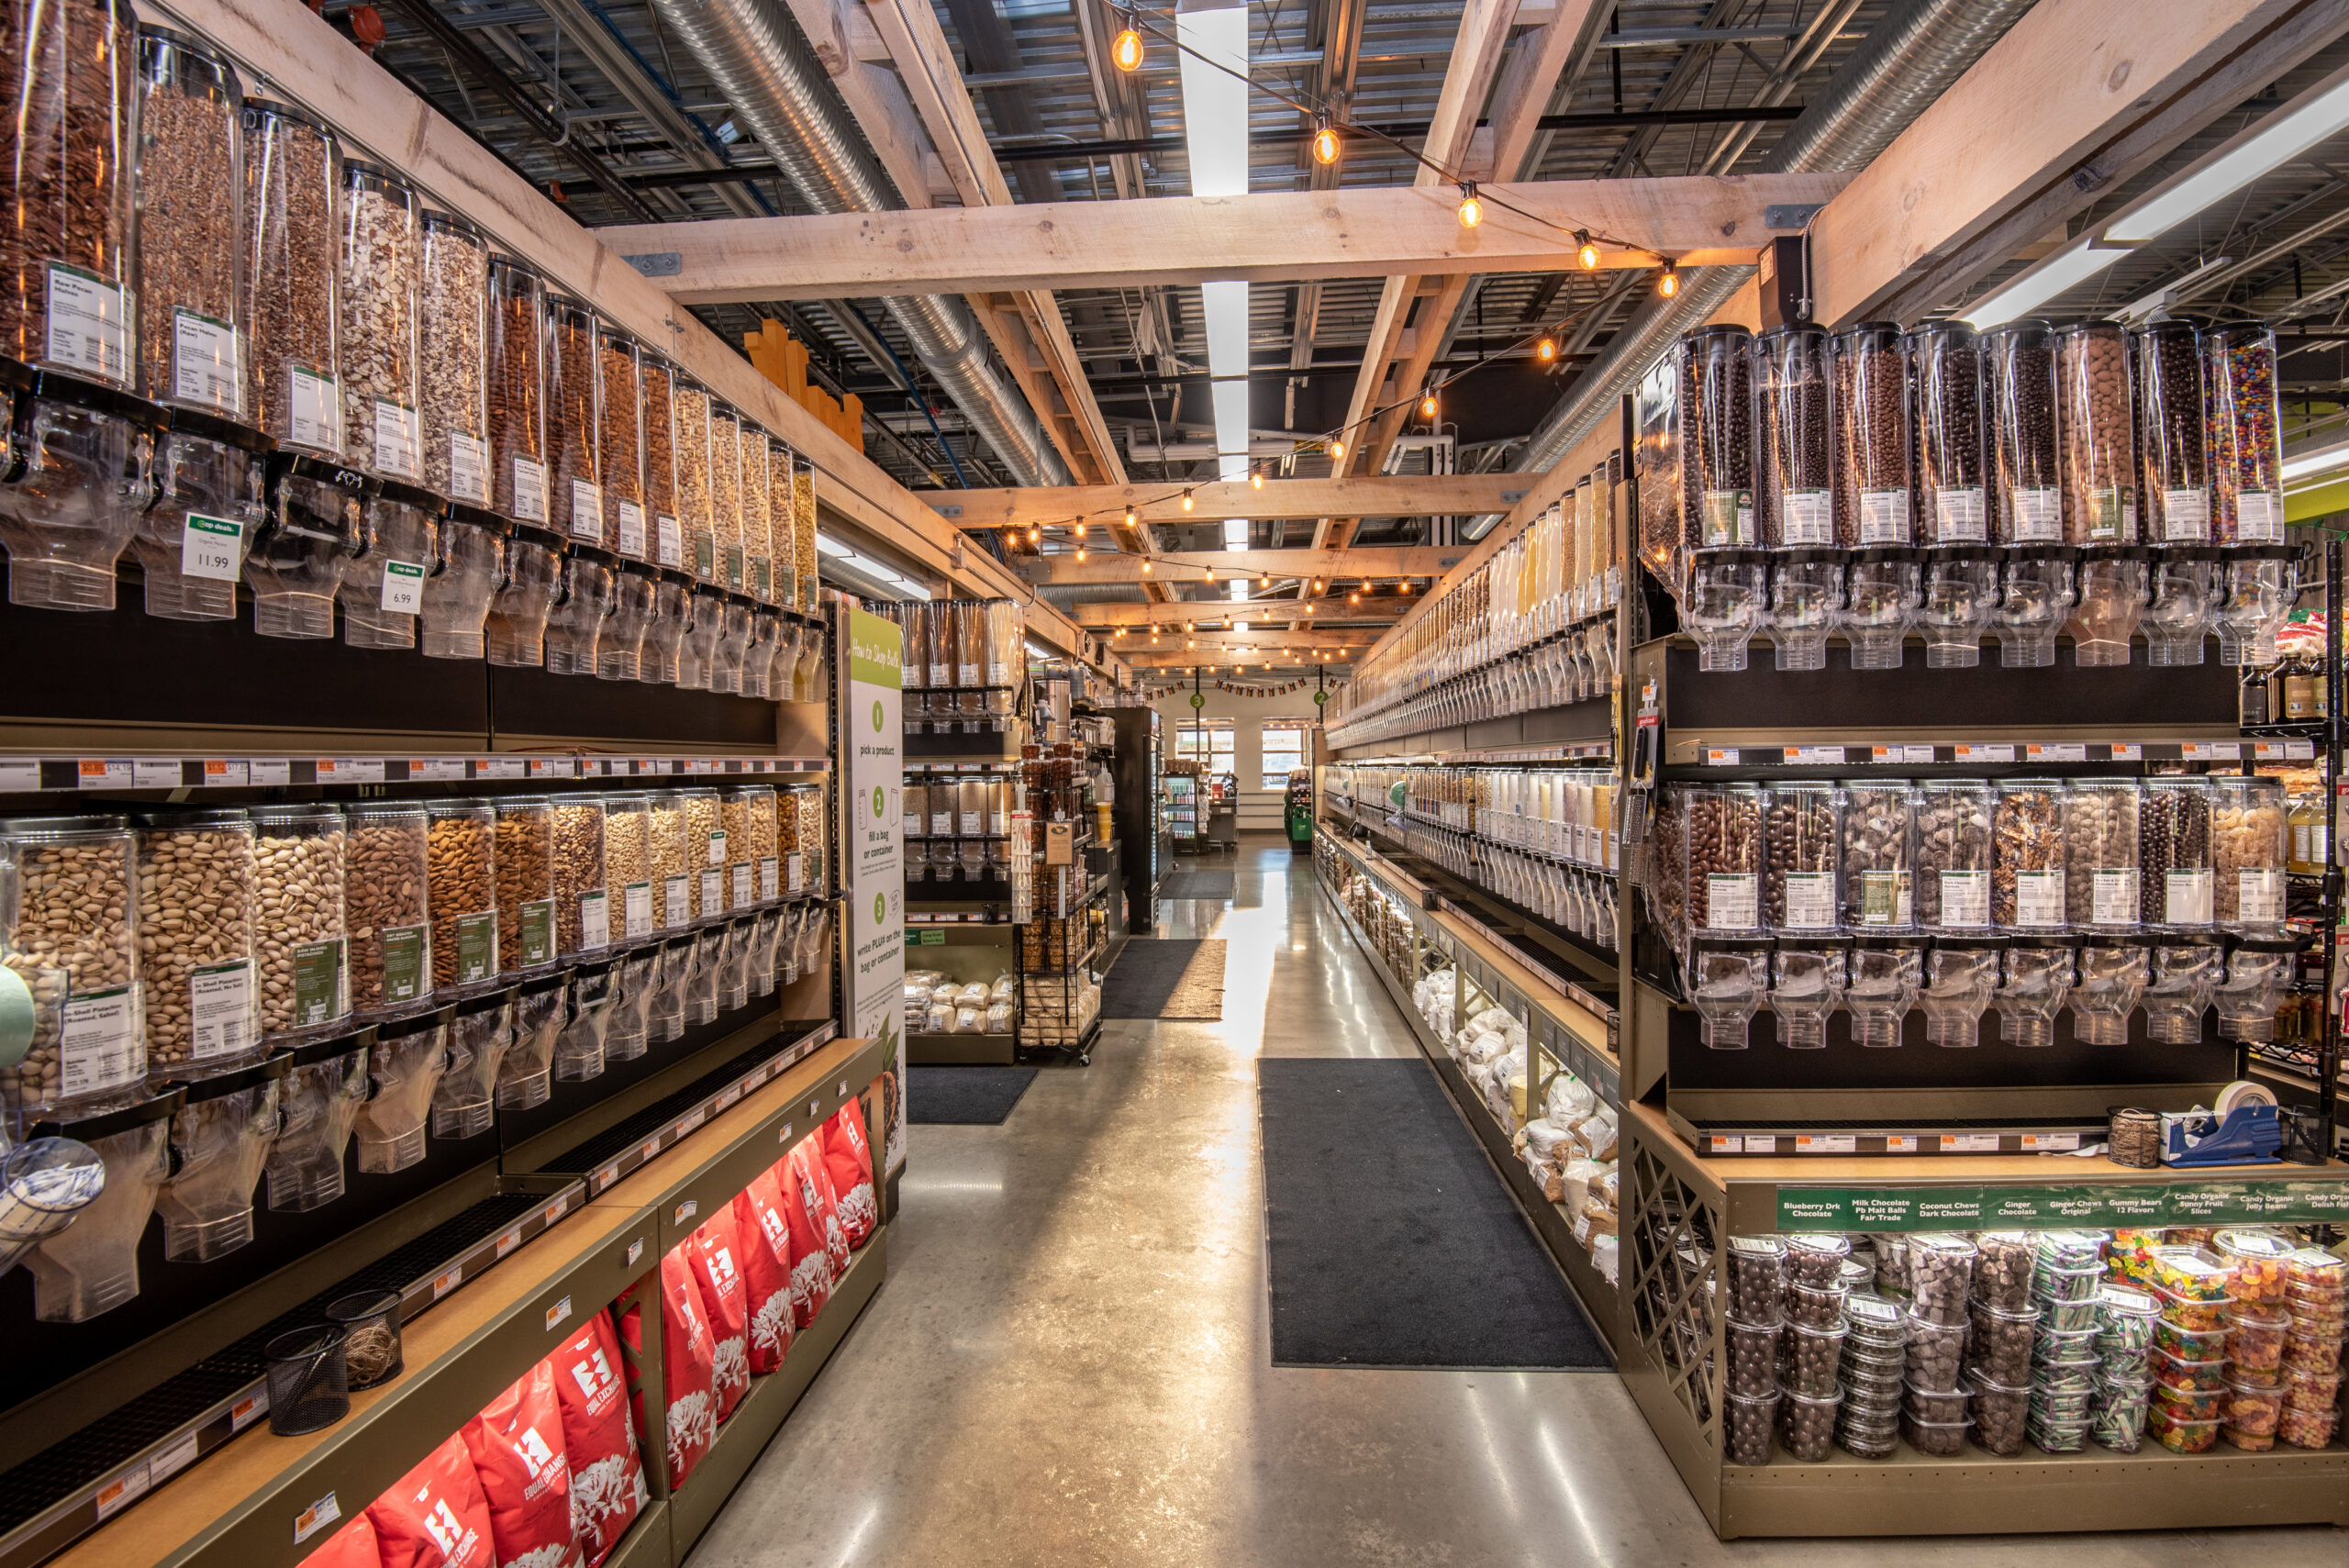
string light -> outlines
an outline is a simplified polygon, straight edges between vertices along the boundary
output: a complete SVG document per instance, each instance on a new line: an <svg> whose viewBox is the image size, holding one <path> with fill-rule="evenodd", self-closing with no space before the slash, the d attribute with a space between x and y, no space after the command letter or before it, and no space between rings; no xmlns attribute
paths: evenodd
<svg viewBox="0 0 2349 1568"><path fill-rule="evenodd" d="M1087 558L1087 550L1081 541L1075 551L1075 560L1080 563L1084 563Z"/></svg>
<svg viewBox="0 0 2349 1568"><path fill-rule="evenodd" d="M1676 295L1680 284L1675 267L1671 261L1664 261L1657 285L1659 295L1667 298Z"/></svg>
<svg viewBox="0 0 2349 1568"><path fill-rule="evenodd" d="M1191 489L1186 488L1183 491L1181 498L1181 509L1187 514L1194 509L1194 495Z"/></svg>
<svg viewBox="0 0 2349 1568"><path fill-rule="evenodd" d="M1135 528L1137 522L1137 516L1135 510L1130 506L1125 511L1124 519L1124 525L1130 528Z"/></svg>
<svg viewBox="0 0 2349 1568"><path fill-rule="evenodd" d="M1326 116L1317 117L1317 128L1311 142L1313 157L1317 162L1325 166L1335 163L1340 154L1340 140Z"/></svg>
<svg viewBox="0 0 2349 1568"><path fill-rule="evenodd" d="M1345 451L1345 447L1342 439L1333 438L1329 444L1330 456L1333 459L1342 459Z"/></svg>
<svg viewBox="0 0 2349 1568"><path fill-rule="evenodd" d="M1464 228L1474 228L1480 224L1483 215L1483 206L1475 181L1461 182L1462 200L1457 210L1459 221Z"/></svg>
<svg viewBox="0 0 2349 1568"><path fill-rule="evenodd" d="M1594 271L1598 268L1601 254L1587 230L1576 230L1574 237L1577 245L1577 261L1585 271Z"/></svg>
<svg viewBox="0 0 2349 1568"><path fill-rule="evenodd" d="M1539 361L1548 363L1555 360L1557 350L1553 339L1545 334L1539 341L1536 348L1536 357Z"/></svg>
<svg viewBox="0 0 2349 1568"><path fill-rule="evenodd" d="M1437 417L1439 406L1437 396L1433 389L1430 388L1424 395L1419 405L1419 412L1422 418L1432 422Z"/></svg>
<svg viewBox="0 0 2349 1568"><path fill-rule="evenodd" d="M1270 581L1268 573L1260 575L1260 586L1269 586Z"/></svg>
<svg viewBox="0 0 2349 1568"><path fill-rule="evenodd" d="M1126 12L1123 18L1125 25L1112 42L1112 60L1120 71L1131 72L1139 69L1143 61L1144 44L1132 13Z"/></svg>
<svg viewBox="0 0 2349 1568"><path fill-rule="evenodd" d="M1317 578L1312 581L1312 592L1319 593L1322 591L1323 585L1321 579Z"/></svg>
<svg viewBox="0 0 2349 1568"><path fill-rule="evenodd" d="M1041 528L1031 525L1029 530L1029 540L1031 545L1035 545L1041 542Z"/></svg>
<svg viewBox="0 0 2349 1568"><path fill-rule="evenodd" d="M1261 491L1264 486L1264 481L1262 471L1251 470L1250 482L1252 488Z"/></svg>
<svg viewBox="0 0 2349 1568"><path fill-rule="evenodd" d="M1147 575L1152 574L1152 565L1150 560L1146 559L1142 562L1141 569L1142 574Z"/></svg>

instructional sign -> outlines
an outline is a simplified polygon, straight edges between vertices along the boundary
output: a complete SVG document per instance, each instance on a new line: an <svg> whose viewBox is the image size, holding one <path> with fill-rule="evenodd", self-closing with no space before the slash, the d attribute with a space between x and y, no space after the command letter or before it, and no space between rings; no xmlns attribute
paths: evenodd
<svg viewBox="0 0 2349 1568"><path fill-rule="evenodd" d="M2189 1180L2170 1184L2118 1184L1944 1186L1907 1189L1779 1187L1777 1194L1778 1229L1783 1231L1858 1231L1967 1230L1986 1228L2157 1227L2188 1224L2349 1222L2349 1180L2293 1180L2196 1183Z"/></svg>
<svg viewBox="0 0 2349 1568"><path fill-rule="evenodd" d="M896 624L857 609L844 608L834 624L842 641L841 795L847 912L848 1013L853 1035L885 1041L885 1173L904 1162L903 1084L904 879L901 850L903 764L901 694L903 635Z"/></svg>

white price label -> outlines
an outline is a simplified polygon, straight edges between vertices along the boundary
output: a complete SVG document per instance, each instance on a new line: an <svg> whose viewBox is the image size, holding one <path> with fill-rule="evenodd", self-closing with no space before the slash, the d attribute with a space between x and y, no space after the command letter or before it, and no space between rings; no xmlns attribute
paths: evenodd
<svg viewBox="0 0 2349 1568"><path fill-rule="evenodd" d="M707 832L706 849L706 864L714 866L725 864L726 859L727 837L723 829Z"/></svg>
<svg viewBox="0 0 2349 1568"><path fill-rule="evenodd" d="M2053 488L2018 488L2009 491L2015 543L2054 542L2061 538L2060 492Z"/></svg>
<svg viewBox="0 0 2349 1568"><path fill-rule="evenodd" d="M288 438L293 443L338 455L342 448L341 407L337 379L300 365L289 367Z"/></svg>
<svg viewBox="0 0 2349 1568"><path fill-rule="evenodd" d="M747 908L753 901L753 867L748 862L740 862L730 866L731 890L731 907L737 909Z"/></svg>
<svg viewBox="0 0 2349 1568"><path fill-rule="evenodd" d="M652 890L650 883L633 883L623 887L624 936L631 940L643 938L651 934L652 928Z"/></svg>
<svg viewBox="0 0 2349 1568"><path fill-rule="evenodd" d="M2054 927L2065 923L2065 873L2060 870L2019 871L2015 873L2016 894L2015 923L2020 927Z"/></svg>
<svg viewBox="0 0 2349 1568"><path fill-rule="evenodd" d="M579 899L580 941L583 949L593 950L604 948L609 944L608 908L607 895L603 889L581 894Z"/></svg>
<svg viewBox="0 0 2349 1568"><path fill-rule="evenodd" d="M678 518L665 515L655 515L655 562L662 567L681 568L684 562L681 527Z"/></svg>
<svg viewBox="0 0 2349 1568"><path fill-rule="evenodd" d="M1844 1154L1855 1152L1856 1136L1848 1134L1798 1134L1794 1137L1795 1151L1798 1155Z"/></svg>
<svg viewBox="0 0 2349 1568"><path fill-rule="evenodd" d="M1832 873L1789 873L1785 877L1785 906L1783 925L1789 929L1817 929L1836 925L1837 879Z"/></svg>
<svg viewBox="0 0 2349 1568"><path fill-rule="evenodd" d="M796 896L807 890L804 874L804 860L801 852L795 851L785 855L786 889L790 895Z"/></svg>
<svg viewBox="0 0 2349 1568"><path fill-rule="evenodd" d="M663 923L666 928L674 929L689 924L692 918L690 901L691 880L685 873L665 877L663 884Z"/></svg>
<svg viewBox="0 0 2349 1568"><path fill-rule="evenodd" d="M2235 542L2239 544L2279 543L2283 540L2284 506L2281 492L2258 490L2243 490L2236 496L2237 519Z"/></svg>
<svg viewBox="0 0 2349 1568"><path fill-rule="evenodd" d="M2134 762L2142 760L2142 744L2137 742L2115 742L2110 745L2110 757L2112 762Z"/></svg>
<svg viewBox="0 0 2349 1568"><path fill-rule="evenodd" d="M291 759L276 758L273 759L251 759L249 763L249 784L254 787L285 786L291 784Z"/></svg>
<svg viewBox="0 0 2349 1568"><path fill-rule="evenodd" d="M2165 872L2165 919L2167 924L2181 926L2209 925L2213 917L2213 876L2210 870L2204 868Z"/></svg>
<svg viewBox="0 0 2349 1568"><path fill-rule="evenodd" d="M249 763L242 760L207 759L203 762L205 787L246 787L250 774Z"/></svg>
<svg viewBox="0 0 2349 1568"><path fill-rule="evenodd" d="M2281 870L2244 868L2238 871L2237 918L2245 924L2279 924L2284 918L2285 875Z"/></svg>
<svg viewBox="0 0 2349 1568"><path fill-rule="evenodd" d="M316 779L320 784L373 784L384 782L384 763L383 759L322 758L316 761Z"/></svg>
<svg viewBox="0 0 2349 1568"><path fill-rule="evenodd" d="M1830 492L1822 490L1790 490L1780 493L1781 517L1781 543L1787 547L1825 546L1832 543Z"/></svg>
<svg viewBox="0 0 2349 1568"><path fill-rule="evenodd" d="M1861 542L1864 547L1908 545L1910 535L1909 495L1906 489L1867 490L1861 492Z"/></svg>
<svg viewBox="0 0 2349 1568"><path fill-rule="evenodd" d="M1709 873L1708 877L1708 918L1702 923L1707 929L1752 929L1758 922L1758 876L1753 873Z"/></svg>
<svg viewBox="0 0 2349 1568"><path fill-rule="evenodd" d="M417 479L421 439L420 417L417 411L387 400L375 399L373 406L374 471L380 475L410 480Z"/></svg>
<svg viewBox="0 0 2349 1568"><path fill-rule="evenodd" d="M570 486L571 518L570 532L573 537L600 540L603 532L602 498L600 486L583 480L573 479Z"/></svg>
<svg viewBox="0 0 2349 1568"><path fill-rule="evenodd" d="M647 543L645 516L642 507L634 501L620 500L616 503L618 528L618 549L622 555L640 559L644 556Z"/></svg>
<svg viewBox="0 0 2349 1568"><path fill-rule="evenodd" d="M2138 871L2133 868L2097 868L2091 873L2092 908L2090 914L2091 923L2098 926L2134 926L2140 920L2140 886Z"/></svg>
<svg viewBox="0 0 2349 1568"><path fill-rule="evenodd" d="M488 780L507 780L523 778L527 773L524 759L507 757L476 759L473 765L473 778Z"/></svg>
<svg viewBox="0 0 2349 1568"><path fill-rule="evenodd" d="M2084 743L2031 743L2026 748L2027 759L2033 762L2077 762L2086 761L2086 748Z"/></svg>
<svg viewBox="0 0 2349 1568"><path fill-rule="evenodd" d="M1985 495L1980 486L1941 488L1934 495L1934 543L1980 542L1987 538Z"/></svg>
<svg viewBox="0 0 2349 1568"><path fill-rule="evenodd" d="M426 573L425 565L393 560L384 562L380 606L384 612L413 615L420 612L421 596Z"/></svg>
<svg viewBox="0 0 2349 1568"><path fill-rule="evenodd" d="M145 1065L139 1048L132 988L125 986L68 999L61 1008L61 1075L58 1098L70 1100L129 1084L141 1076Z"/></svg>
<svg viewBox="0 0 2349 1568"><path fill-rule="evenodd" d="M514 510L518 520L544 524L547 520L547 500L544 468L542 463L518 456L513 461Z"/></svg>
<svg viewBox="0 0 2349 1568"><path fill-rule="evenodd" d="M182 784L182 763L177 758L164 759L134 759L132 762L132 787L145 789L177 789Z"/></svg>
<svg viewBox="0 0 2349 1568"><path fill-rule="evenodd" d="M1989 894L1990 873L1986 871L1958 871L1945 870L1939 873L1942 899L1940 925L1945 928L1984 927L1989 924Z"/></svg>
<svg viewBox="0 0 2349 1568"><path fill-rule="evenodd" d="M2210 498L2206 489L2179 489L2163 491L2163 539L2167 542L2206 542L2210 536Z"/></svg>
<svg viewBox="0 0 2349 1568"><path fill-rule="evenodd" d="M117 384L129 377L124 289L96 275L56 261L48 264L47 297L48 327L44 353L47 361Z"/></svg>
<svg viewBox="0 0 2349 1568"><path fill-rule="evenodd" d="M242 369L237 334L228 324L182 308L173 311L173 396L180 402L199 406L233 418L241 415Z"/></svg>
<svg viewBox="0 0 2349 1568"><path fill-rule="evenodd" d="M701 911L704 916L712 916L725 912L723 880L723 872L717 870L706 870L700 873L700 891Z"/></svg>
<svg viewBox="0 0 2349 1568"><path fill-rule="evenodd" d="M449 459L450 484L453 498L461 502L486 506L489 500L486 484L487 462L484 443L472 435L452 431L449 437L450 449Z"/></svg>
<svg viewBox="0 0 2349 1568"><path fill-rule="evenodd" d="M776 856L763 857L758 863L760 898L763 901L772 901L781 896L781 881L779 862Z"/></svg>
<svg viewBox="0 0 2349 1568"><path fill-rule="evenodd" d="M185 519L182 550L181 571L186 576L217 581L236 582L239 577L243 555L244 526L238 520L190 513Z"/></svg>
<svg viewBox="0 0 2349 1568"><path fill-rule="evenodd" d="M1958 745L1954 748L1954 759L1958 762L2012 762L2015 759L2015 749L2011 743Z"/></svg>
<svg viewBox="0 0 2349 1568"><path fill-rule="evenodd" d="M39 760L28 758L0 759L0 792L16 793L38 791L40 787Z"/></svg>
<svg viewBox="0 0 2349 1568"><path fill-rule="evenodd" d="M1999 1152L2000 1140L1997 1133L1941 1134L1939 1141L1943 1153Z"/></svg>

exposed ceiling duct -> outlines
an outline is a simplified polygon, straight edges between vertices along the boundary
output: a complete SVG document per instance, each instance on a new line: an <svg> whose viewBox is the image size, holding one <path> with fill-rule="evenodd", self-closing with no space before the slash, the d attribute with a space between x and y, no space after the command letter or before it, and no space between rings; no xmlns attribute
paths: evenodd
<svg viewBox="0 0 2349 1568"><path fill-rule="evenodd" d="M738 123L752 134L801 199L818 213L894 210L906 204L852 126L796 25L773 0L651 0L660 19L681 38L729 102ZM1061 485L1073 479L1022 395L996 371L979 326L963 301L946 295L899 295L883 299L924 365L1020 485Z"/></svg>
<svg viewBox="0 0 2349 1568"><path fill-rule="evenodd" d="M1853 172L1865 167L1943 93L2033 6L2036 0L1912 0L1882 17L1799 118L1790 125L1760 166L1765 172ZM1753 270L1733 266L1690 270L1675 297L1654 299L1620 329L1527 440L1508 466L1513 471L1544 471L1556 465L1601 423L1678 336L1703 324L1730 300ZM1478 537L1498 518L1487 517L1470 532Z"/></svg>

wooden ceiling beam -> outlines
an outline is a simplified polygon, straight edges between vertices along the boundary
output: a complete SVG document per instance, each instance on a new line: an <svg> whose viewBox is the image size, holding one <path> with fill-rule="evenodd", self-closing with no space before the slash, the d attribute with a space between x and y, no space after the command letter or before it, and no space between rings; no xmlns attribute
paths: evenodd
<svg viewBox="0 0 2349 1568"><path fill-rule="evenodd" d="M1244 482L1202 482L1193 485L1190 511L1166 484L1085 486L974 489L952 493L940 500L940 512L969 529L1066 527L1077 519L1103 527L1120 522L1129 506L1144 523L1198 524L1234 518L1263 520L1309 518L1341 510L1370 517L1474 516L1506 510L1521 498L1529 485L1525 475L1496 474L1361 476L1340 479L1268 478L1260 489Z"/></svg>
<svg viewBox="0 0 2349 1568"><path fill-rule="evenodd" d="M1458 193L1449 185L1256 193L1230 197L1169 196L1119 203L1113 221L1092 201L613 226L596 233L622 254L674 258L675 271L652 282L685 304L1189 284L1223 279L1286 283L1316 279L1556 272L1578 267L1568 235L1578 227L1617 237L1638 250L1602 246L1603 268L1651 268L1653 249L1695 264L1748 263L1771 234L1763 225L1766 206L1823 203L1854 178L1841 172L1497 183L1490 194L1535 216L1530 220L1488 201L1483 222L1472 230L1457 222Z"/></svg>
<svg viewBox="0 0 2349 1568"><path fill-rule="evenodd" d="M1371 623L1375 633L1415 605L1418 597L1383 594L1354 603L1345 595L1302 599L1278 598L1230 602L1183 601L1155 606L1125 603L1076 605L1067 612L1076 624L1093 631L1154 625L1179 626L1244 618L1253 627L1269 622L1308 624L1319 621ZM1309 606L1315 613L1309 617L1305 614Z"/></svg>
<svg viewBox="0 0 2349 1568"><path fill-rule="evenodd" d="M1097 555L1080 564L1069 554L1017 558L1017 568L1026 580L1038 585L1208 582L1228 583L1238 577L1263 574L1324 581L1435 577L1456 565L1469 554L1470 546L1443 548L1410 547L1316 551L1298 550L1180 553L1144 559L1132 556Z"/></svg>

